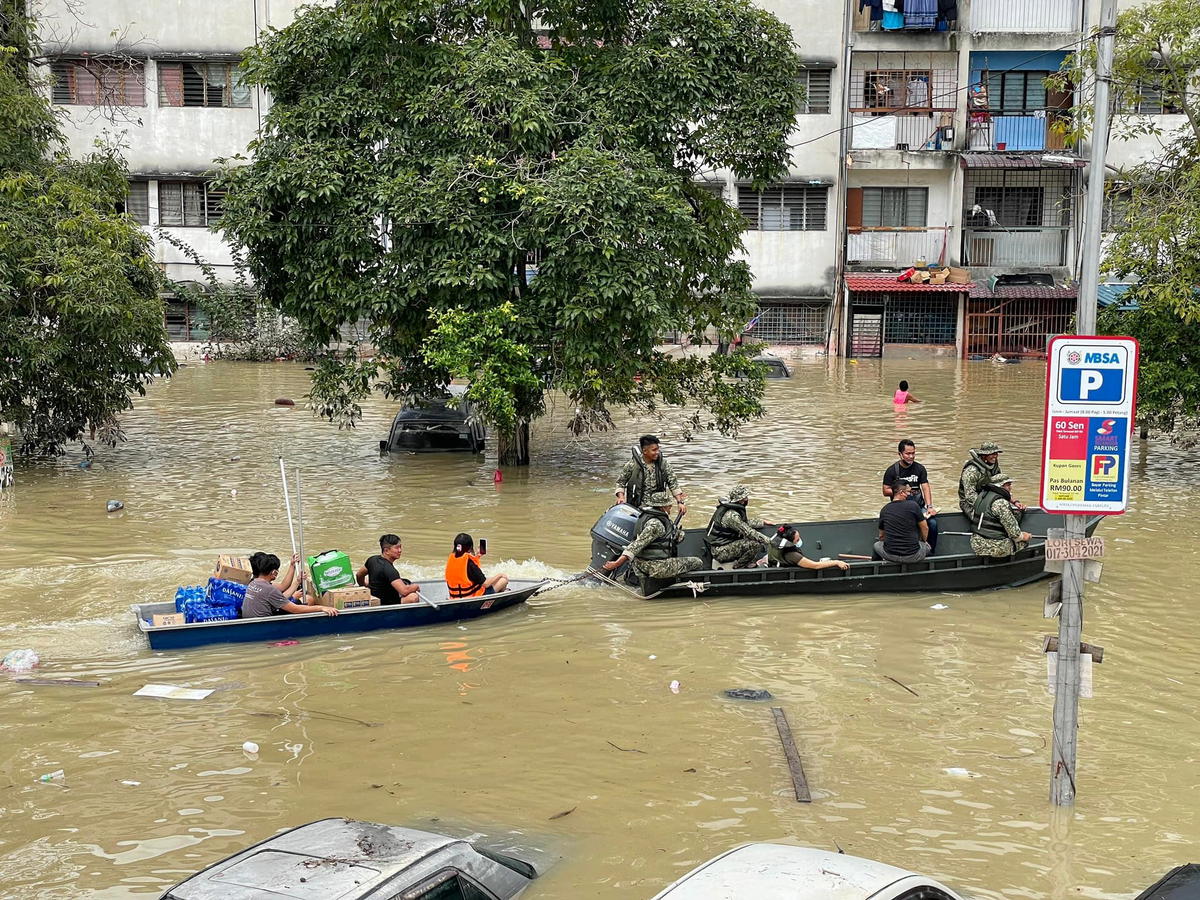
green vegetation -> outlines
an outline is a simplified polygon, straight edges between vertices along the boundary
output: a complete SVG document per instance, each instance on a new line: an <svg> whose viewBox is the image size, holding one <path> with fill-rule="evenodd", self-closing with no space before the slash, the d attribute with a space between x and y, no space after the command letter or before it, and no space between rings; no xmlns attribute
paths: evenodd
<svg viewBox="0 0 1200 900"><path fill-rule="evenodd" d="M654 350L665 331L736 333L755 313L749 267L734 258L743 221L737 212L693 182L699 173L719 167L760 185L785 172L801 67L787 26L746 0L670 0L530 5L501 0L462 4L436 0L342 0L327 7L308 7L291 26L266 38L245 63L249 78L270 91L274 101L250 161L227 171L229 195L221 229L240 250L265 302L298 322L311 343L328 344L342 323L366 320L381 359L370 362L331 354L322 360L311 389L315 408L335 422L353 424L362 398L377 384L393 397L428 391L455 375L472 379L471 394L484 419L513 439L542 411L547 390L563 390L577 411L570 426L580 432L612 426L611 408L683 407L686 426L730 431L761 412L762 377L744 354L680 360ZM522 456L518 439L505 444L516 461Z"/></svg>
<svg viewBox="0 0 1200 900"><path fill-rule="evenodd" d="M21 4L2 2L0 14L0 420L16 423L23 455L59 454L70 442L93 440L114 444L123 438L118 418L154 374L171 372L174 367L164 328L160 275L150 256L148 238L122 210L128 189L123 161L112 148L102 148L82 160L72 160L63 152L60 129L48 104L31 83L29 23L18 14Z"/></svg>
<svg viewBox="0 0 1200 900"><path fill-rule="evenodd" d="M1109 181L1110 227L1114 232L1102 267L1105 274L1134 283L1124 297L1139 304L1139 311L1106 310L1099 320L1102 333L1135 335L1142 342L1138 418L1148 427L1168 432L1187 433L1200 421L1200 294L1196 288L1200 283L1200 20L1193 5L1185 0L1162 0L1119 13L1112 86L1116 114L1111 139L1147 139L1157 149L1149 159L1116 173ZM1081 84L1094 63L1095 47L1069 61L1064 77ZM1084 103L1081 119L1090 122L1090 105ZM1159 112L1174 113L1164 121Z"/></svg>

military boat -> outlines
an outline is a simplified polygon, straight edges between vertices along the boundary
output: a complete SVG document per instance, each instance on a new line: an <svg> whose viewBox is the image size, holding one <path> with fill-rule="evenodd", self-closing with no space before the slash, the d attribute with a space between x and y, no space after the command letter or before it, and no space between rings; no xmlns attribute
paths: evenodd
<svg viewBox="0 0 1200 900"><path fill-rule="evenodd" d="M937 515L940 533L936 554L918 563L900 563L852 557L871 557L878 534L877 518L798 523L805 556L813 560L843 558L850 567L845 571L835 567L824 569L761 567L741 569L715 567L704 541L705 528L686 528L677 555L701 557L705 567L673 582L657 582L630 576L628 563L609 575L635 588L643 596L694 597L694 585L704 585L703 597L760 595L970 591L1020 586L1044 577L1046 529L1065 527L1064 517L1030 507L1022 520L1022 528L1035 536L1027 547L1008 558L980 558L970 550L968 521L961 511ZM640 510L621 503L607 510L592 527L591 566L596 569L617 557L635 535ZM1090 517L1085 530L1090 537L1103 516ZM774 529L767 527L761 531L770 537Z"/></svg>

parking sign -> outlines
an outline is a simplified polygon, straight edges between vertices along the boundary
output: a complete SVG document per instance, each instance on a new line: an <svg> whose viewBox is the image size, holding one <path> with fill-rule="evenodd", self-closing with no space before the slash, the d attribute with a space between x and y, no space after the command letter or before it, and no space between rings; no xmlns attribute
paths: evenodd
<svg viewBox="0 0 1200 900"><path fill-rule="evenodd" d="M1125 511L1128 499L1131 436L1134 424L1139 344L1131 337L1068 336L1053 337L1048 350L1046 404L1040 505L1051 513L1118 514Z"/></svg>

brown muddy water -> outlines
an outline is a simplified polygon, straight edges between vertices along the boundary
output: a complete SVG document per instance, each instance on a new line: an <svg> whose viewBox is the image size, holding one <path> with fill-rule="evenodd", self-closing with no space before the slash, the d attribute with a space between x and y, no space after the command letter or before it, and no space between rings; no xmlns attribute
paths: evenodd
<svg viewBox="0 0 1200 900"><path fill-rule="evenodd" d="M1107 651L1081 715L1077 806L1057 813L1048 801L1051 704L1041 638L1058 626L1041 618L1045 585L967 595L931 594L642 602L610 589L569 586L473 624L300 642L152 653L134 627L129 603L172 598L176 585L201 583L218 552L289 551L276 456L303 471L306 548L343 548L360 564L383 531L404 536L406 575L437 576L457 530L489 538L491 571L566 577L588 561L588 527L609 501L612 478L642 426L576 441L563 431L564 404L535 428L535 464L493 483L494 464L483 457L377 455L395 405L374 400L358 430L341 431L273 399L304 396L308 375L297 365L194 364L154 386L124 421L130 441L79 469L80 455L18 470L16 489L0 497L0 652L30 646L42 656L40 675L101 681L100 687L29 686L0 675L0 897L138 899L277 830L333 814L391 823L515 829L564 856L531 898L647 898L693 865L742 841L784 839L878 859L927 873L976 898L1131 897L1172 865L1200 858L1200 719L1195 712L1200 653L1191 631L1200 562L1196 457L1157 442L1141 445L1133 464L1132 511L1101 525L1109 546L1102 585L1088 585L1084 637ZM769 415L734 439L708 434L682 444L671 427L656 425L691 497L690 525L703 524L717 495L739 480L753 488L753 508L777 521L872 515L881 504L879 481L900 437L914 438L939 502L953 506L953 487L966 447L988 436L1001 441L1018 496L1035 497L1044 375L1041 364L813 361L768 388ZM790 718L815 796L811 805L796 804L767 704L726 701L721 692L738 686L770 689ZM148 681L216 689L201 703L132 697ZM900 377L928 402L896 412L889 399ZM106 515L106 500L124 500L123 513ZM64 779L40 784L38 776L62 768ZM242 752L246 740L262 745L256 759Z"/></svg>

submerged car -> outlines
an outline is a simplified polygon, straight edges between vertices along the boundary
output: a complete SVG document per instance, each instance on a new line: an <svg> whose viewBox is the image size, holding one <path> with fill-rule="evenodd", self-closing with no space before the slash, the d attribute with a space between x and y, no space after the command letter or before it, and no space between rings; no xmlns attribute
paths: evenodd
<svg viewBox="0 0 1200 900"><path fill-rule="evenodd" d="M440 900L506 900L517 897L539 874L532 862L461 839L409 828L376 824L341 818L332 818L316 821L278 834L209 867L183 881L160 896L160 900L260 900L267 897L283 900Z"/></svg>
<svg viewBox="0 0 1200 900"><path fill-rule="evenodd" d="M486 438L486 430L476 417L474 408L465 396L467 388L461 385L449 385L447 395L440 397L424 397L410 401L396 414L387 439L380 442L380 452L437 452L458 451L476 453L483 452Z"/></svg>
<svg viewBox="0 0 1200 900"><path fill-rule="evenodd" d="M754 362L765 366L766 370L765 377L769 379L782 378L789 378L792 374L790 369L784 360L778 357L766 354L752 358Z"/></svg>
<svg viewBox="0 0 1200 900"><path fill-rule="evenodd" d="M657 894L654 900L819 900L963 900L960 896L940 883L907 870L870 860L833 852L772 843L754 843L736 848L701 865Z"/></svg>
<svg viewBox="0 0 1200 900"><path fill-rule="evenodd" d="M1189 863L1175 867L1158 881L1137 896L1136 900L1200 900L1200 864Z"/></svg>

